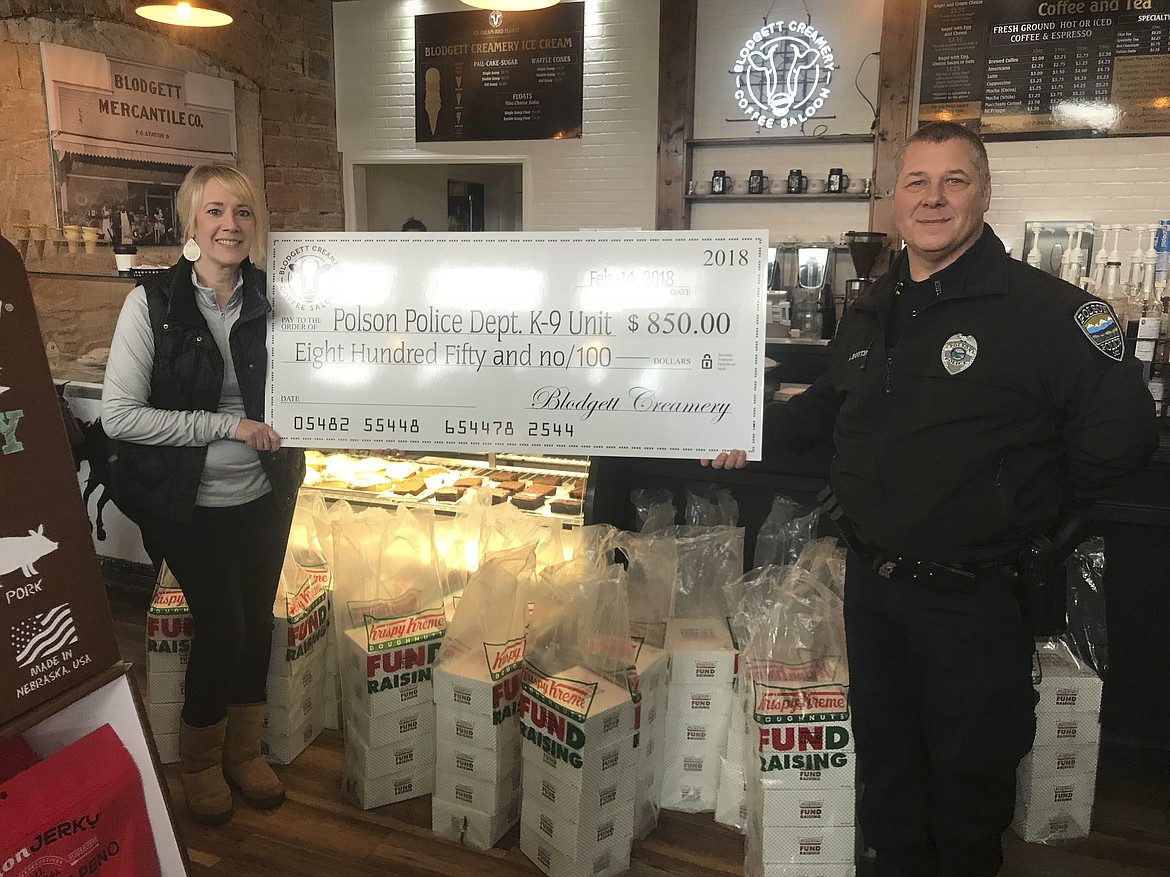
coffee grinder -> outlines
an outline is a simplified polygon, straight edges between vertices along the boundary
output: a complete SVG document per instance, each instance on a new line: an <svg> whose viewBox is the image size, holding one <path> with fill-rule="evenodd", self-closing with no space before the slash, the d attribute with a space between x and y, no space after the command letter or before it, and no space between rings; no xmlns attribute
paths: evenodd
<svg viewBox="0 0 1170 877"><path fill-rule="evenodd" d="M871 287L876 278L871 276L874 266L887 245L887 234L879 232L867 232L849 231L844 234L854 267L859 276L846 281L845 307L847 308Z"/></svg>

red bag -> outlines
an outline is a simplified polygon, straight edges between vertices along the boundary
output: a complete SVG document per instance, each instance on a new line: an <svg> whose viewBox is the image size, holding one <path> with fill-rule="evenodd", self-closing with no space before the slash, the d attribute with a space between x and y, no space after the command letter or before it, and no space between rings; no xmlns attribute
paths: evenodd
<svg viewBox="0 0 1170 877"><path fill-rule="evenodd" d="M0 871L7 877L41 874L58 874L62 877L158 877L160 870L138 768L108 723L0 785Z"/></svg>
<svg viewBox="0 0 1170 877"><path fill-rule="evenodd" d="M39 757L21 736L16 736L0 742L0 784L6 783L10 779L39 762Z"/></svg>

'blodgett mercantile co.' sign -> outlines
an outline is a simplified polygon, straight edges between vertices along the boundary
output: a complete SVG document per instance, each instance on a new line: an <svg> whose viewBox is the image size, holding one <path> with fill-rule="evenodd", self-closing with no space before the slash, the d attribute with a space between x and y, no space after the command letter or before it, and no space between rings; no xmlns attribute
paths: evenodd
<svg viewBox="0 0 1170 877"><path fill-rule="evenodd" d="M830 95L834 60L832 47L811 23L790 21L766 24L746 41L732 67L735 78L735 99L742 112L762 127L797 128L819 112Z"/></svg>
<svg viewBox="0 0 1170 877"><path fill-rule="evenodd" d="M45 43L41 46L51 137L63 134L96 144L159 147L215 157L235 156L236 149L233 81L114 59L96 53Z"/></svg>

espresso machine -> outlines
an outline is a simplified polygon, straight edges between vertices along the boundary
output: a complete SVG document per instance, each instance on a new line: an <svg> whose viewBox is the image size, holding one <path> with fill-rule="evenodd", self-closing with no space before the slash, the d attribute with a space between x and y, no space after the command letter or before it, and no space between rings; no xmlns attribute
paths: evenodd
<svg viewBox="0 0 1170 877"><path fill-rule="evenodd" d="M888 237L885 233L848 231L844 236L855 270L859 276L846 281L844 306L848 308L856 299L870 288L876 279L871 275L875 265L888 243Z"/></svg>
<svg viewBox="0 0 1170 877"><path fill-rule="evenodd" d="M769 248L769 276L768 291L770 335L774 337L799 337L807 339L831 338L835 327L837 310L833 302L833 280L836 263L836 247L828 242L807 242L788 241Z"/></svg>

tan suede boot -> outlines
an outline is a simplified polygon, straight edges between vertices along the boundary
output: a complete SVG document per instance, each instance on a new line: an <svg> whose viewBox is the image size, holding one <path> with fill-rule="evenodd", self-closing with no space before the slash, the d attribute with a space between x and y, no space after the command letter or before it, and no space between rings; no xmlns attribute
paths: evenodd
<svg viewBox="0 0 1170 877"><path fill-rule="evenodd" d="M222 753L227 725L226 718L211 727L195 728L181 722L179 740L181 779L187 801L187 809L194 820L202 825L216 826L227 822L234 815L231 792L225 780L222 762Z"/></svg>
<svg viewBox="0 0 1170 877"><path fill-rule="evenodd" d="M266 704L228 704L227 730L223 753L224 771L230 784L240 790L246 802L254 808L265 810L279 807L284 801L285 791L278 777L260 755L260 739Z"/></svg>

